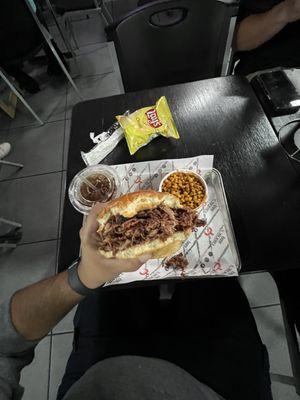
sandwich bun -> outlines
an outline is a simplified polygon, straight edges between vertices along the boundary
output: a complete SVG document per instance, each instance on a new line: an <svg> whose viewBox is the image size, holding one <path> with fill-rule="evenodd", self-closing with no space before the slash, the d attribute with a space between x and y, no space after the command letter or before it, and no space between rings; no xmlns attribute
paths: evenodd
<svg viewBox="0 0 300 400"><path fill-rule="evenodd" d="M102 231L109 218L113 216L120 215L126 218L133 218L138 212L155 208L161 205L167 206L174 209L183 208L178 198L172 194L153 191L139 191L137 192L129 193L113 200L106 205L97 216L97 220L99 224L98 233ZM127 259L132 258L136 258L144 254L148 253L152 254L152 258L163 258L172 255L178 251L184 242L192 232L191 228L184 231L176 232L164 240L158 239L154 239L148 242L137 245L134 245L126 249L119 251L114 254L110 251L99 250L102 255L107 258Z"/></svg>

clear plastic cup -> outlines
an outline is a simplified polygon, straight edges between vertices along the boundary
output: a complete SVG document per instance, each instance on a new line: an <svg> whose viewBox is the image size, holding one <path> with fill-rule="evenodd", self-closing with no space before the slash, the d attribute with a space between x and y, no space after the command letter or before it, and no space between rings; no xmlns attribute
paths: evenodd
<svg viewBox="0 0 300 400"><path fill-rule="evenodd" d="M97 165L91 166L82 170L73 178L68 191L70 201L76 210L84 214L88 214L91 208L95 202L106 202L112 199L120 196L120 179L113 168L101 164Z"/></svg>

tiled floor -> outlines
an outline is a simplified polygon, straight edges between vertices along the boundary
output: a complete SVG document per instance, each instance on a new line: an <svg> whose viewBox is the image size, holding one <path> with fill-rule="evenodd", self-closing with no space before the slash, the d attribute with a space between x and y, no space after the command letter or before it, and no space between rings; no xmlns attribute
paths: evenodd
<svg viewBox="0 0 300 400"><path fill-rule="evenodd" d="M0 142L8 140L14 146L8 160L24 163L24 169L17 171L10 168L0 168L0 214L21 222L23 226L23 235L22 244L13 251L0 253L0 300L6 298L19 288L55 273L60 222L61 202L64 194L71 111L72 107L78 100L72 88L62 79L49 78L42 69L37 72L43 88L38 94L26 96L27 100L46 123L40 127L23 108L19 107L16 119L12 121L0 112ZM86 98L102 97L121 93L120 75L116 72L115 58L109 47L104 43L105 37L101 20L97 15L89 19L83 19L75 23L75 29L80 48L78 52L78 64L82 73L74 79ZM275 374L291 375L291 371L278 296L274 282L269 274L261 273L241 276L240 281L247 295L264 342L268 348L271 364L271 372ZM21 381L25 388L24 399L55 400L56 392L70 352L72 339L72 320L75 309L36 347L36 356L34 362L23 370ZM274 381L273 386L274 400L294 400L299 399L293 387ZM39 375L39 384L36 385L36 375Z"/></svg>
<svg viewBox="0 0 300 400"><path fill-rule="evenodd" d="M267 273L258 273L256 274L249 274L240 276L240 282L247 296L263 342L266 346L268 350L270 361L270 370L271 374L278 374L292 377L291 365L289 357L280 304L279 303L278 293L274 282L271 276ZM296 400L300 398L296 393L294 387L272 380L272 390L274 400Z"/></svg>

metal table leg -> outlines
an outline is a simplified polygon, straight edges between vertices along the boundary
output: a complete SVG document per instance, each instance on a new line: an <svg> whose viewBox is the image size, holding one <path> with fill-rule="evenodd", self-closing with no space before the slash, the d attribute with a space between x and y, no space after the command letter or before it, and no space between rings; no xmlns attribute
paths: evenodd
<svg viewBox="0 0 300 400"><path fill-rule="evenodd" d="M17 228L21 228L22 226L21 224L14 221L9 220L2 217L0 217L0 223L1 223L12 226Z"/></svg>
<svg viewBox="0 0 300 400"><path fill-rule="evenodd" d="M13 162L2 160L0 160L0 164L5 165L12 166L20 168L22 168L25 166L22 164Z"/></svg>
<svg viewBox="0 0 300 400"><path fill-rule="evenodd" d="M45 2L54 20L56 26L69 52L72 54L73 58L77 57L76 56L75 52L74 52L70 43L68 39L67 38L66 34L61 27L56 16L56 14L50 1L51 0L45 0Z"/></svg>
<svg viewBox="0 0 300 400"><path fill-rule="evenodd" d="M53 39L50 33L45 27L39 20L36 14L32 8L29 2L29 0L25 0L26 3L35 21L46 41L52 52L59 64L75 91L78 96L81 100L84 100L84 98L80 92L65 66L58 54L51 41Z"/></svg>

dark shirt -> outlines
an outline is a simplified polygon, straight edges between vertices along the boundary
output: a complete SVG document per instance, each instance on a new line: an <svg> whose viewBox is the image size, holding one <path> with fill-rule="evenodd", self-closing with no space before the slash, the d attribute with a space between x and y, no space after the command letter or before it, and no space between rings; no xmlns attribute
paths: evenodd
<svg viewBox="0 0 300 400"><path fill-rule="evenodd" d="M287 25L281 31L268 41L256 49L249 51L240 52L236 54L237 58L240 59L239 63L235 69L235 73L246 75L259 70L263 70L278 67L300 67L300 20ZM283 0L241 0L241 2L238 17L238 22L250 15L266 12Z"/></svg>

